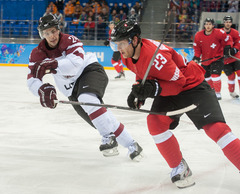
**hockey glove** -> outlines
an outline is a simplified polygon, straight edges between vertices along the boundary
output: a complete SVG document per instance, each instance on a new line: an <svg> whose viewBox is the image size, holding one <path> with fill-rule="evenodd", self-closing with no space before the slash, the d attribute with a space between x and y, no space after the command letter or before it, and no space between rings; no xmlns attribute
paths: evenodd
<svg viewBox="0 0 240 194"><path fill-rule="evenodd" d="M233 47L230 49L230 53L233 57L238 51L239 50Z"/></svg>
<svg viewBox="0 0 240 194"><path fill-rule="evenodd" d="M57 103L54 102L54 100L57 100L55 87L52 85L48 83L43 84L40 88L39 87L38 93L40 97L40 102L43 107L54 108L57 106Z"/></svg>
<svg viewBox="0 0 240 194"><path fill-rule="evenodd" d="M223 53L225 58L230 57L231 52L230 54L231 47L232 46L228 45L224 47L224 53Z"/></svg>
<svg viewBox="0 0 240 194"><path fill-rule="evenodd" d="M198 57L194 56L192 60L197 63L200 63L200 57Z"/></svg>
<svg viewBox="0 0 240 194"><path fill-rule="evenodd" d="M131 92L128 97L127 102L129 107L134 109L138 108L136 109L140 109L143 104L144 106L145 100L140 100L136 99L136 98L133 94L132 92Z"/></svg>
<svg viewBox="0 0 240 194"><path fill-rule="evenodd" d="M145 84L143 85L141 85L141 81L143 80L139 80L134 84L133 84L132 88L132 92L134 96L140 100L144 100L149 97L154 98L154 97L159 95L160 94L162 89L159 84L156 80L146 80Z"/></svg>
<svg viewBox="0 0 240 194"><path fill-rule="evenodd" d="M44 60L40 62L36 62L34 65L33 72L33 77L42 80L42 77L46 74L51 73L55 74L58 72L55 70L58 66L58 64L57 60L53 59L49 59L51 60Z"/></svg>
<svg viewBox="0 0 240 194"><path fill-rule="evenodd" d="M107 41L104 41L104 45L107 46L109 46L110 43L109 40L105 40Z"/></svg>

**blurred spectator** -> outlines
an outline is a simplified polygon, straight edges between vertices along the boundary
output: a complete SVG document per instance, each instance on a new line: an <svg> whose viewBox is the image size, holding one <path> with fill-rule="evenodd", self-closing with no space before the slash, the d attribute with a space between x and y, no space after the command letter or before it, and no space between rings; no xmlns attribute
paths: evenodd
<svg viewBox="0 0 240 194"><path fill-rule="evenodd" d="M142 9L141 5L139 1L136 1L134 6L132 8L136 9L135 10L135 13L139 15L140 16L141 15L141 11Z"/></svg>
<svg viewBox="0 0 240 194"><path fill-rule="evenodd" d="M228 10L229 5L228 4L228 0L224 0L226 1L221 1L221 12L227 12Z"/></svg>
<svg viewBox="0 0 240 194"><path fill-rule="evenodd" d="M198 8L196 3L195 2L192 6L191 8L190 6L190 13L189 14L191 19L190 22L191 20L195 22L199 22L200 14L200 12Z"/></svg>
<svg viewBox="0 0 240 194"><path fill-rule="evenodd" d="M77 2L75 7L74 8L74 18L79 18L81 14L83 9L79 2Z"/></svg>
<svg viewBox="0 0 240 194"><path fill-rule="evenodd" d="M188 24L187 26L185 18L182 18L182 19L178 25L177 28L177 34L179 35L178 38L178 39L182 40L186 40L186 38L188 42L189 41L188 38L189 38L188 35Z"/></svg>
<svg viewBox="0 0 240 194"><path fill-rule="evenodd" d="M87 2L85 5L85 7L83 7L83 9L88 15L91 10L92 12L92 8L90 4L90 3Z"/></svg>
<svg viewBox="0 0 240 194"><path fill-rule="evenodd" d="M84 26L85 22L87 21L88 17L87 13L83 10L82 13L79 18L80 25Z"/></svg>
<svg viewBox="0 0 240 194"><path fill-rule="evenodd" d="M101 11L100 15L104 21L107 21L105 22L109 21L109 12L107 12L107 10L104 6L102 9L102 13Z"/></svg>
<svg viewBox="0 0 240 194"><path fill-rule="evenodd" d="M109 18L110 21L114 21L116 16L117 16L117 11L114 9L110 15Z"/></svg>
<svg viewBox="0 0 240 194"><path fill-rule="evenodd" d="M83 37L84 39L88 39L90 40L94 38L95 24L95 22L91 20L93 19L90 17L89 16L87 21L84 25L84 32Z"/></svg>
<svg viewBox="0 0 240 194"><path fill-rule="evenodd" d="M229 7L227 12L238 12L238 1L236 0L229 0L228 3Z"/></svg>
<svg viewBox="0 0 240 194"><path fill-rule="evenodd" d="M136 13L134 8L131 8L130 13L127 18L129 20L133 20L138 21L139 19L139 15Z"/></svg>
<svg viewBox="0 0 240 194"><path fill-rule="evenodd" d="M56 14L57 10L57 6L52 2L50 2L48 6L50 10L50 11L52 14Z"/></svg>
<svg viewBox="0 0 240 194"><path fill-rule="evenodd" d="M127 17L126 13L124 13L124 12L121 8L119 15L120 20L125 20Z"/></svg>
<svg viewBox="0 0 240 194"><path fill-rule="evenodd" d="M120 23L120 17L121 16L117 15L114 20L114 22L116 25L119 21Z"/></svg>
<svg viewBox="0 0 240 194"><path fill-rule="evenodd" d="M119 14L120 10L120 6L119 8L118 3L114 3L113 7L111 9L110 14L112 14L114 10L116 10L116 14Z"/></svg>
<svg viewBox="0 0 240 194"><path fill-rule="evenodd" d="M183 9L181 14L179 16L179 22L180 22L184 19L186 23L188 21L188 17L187 10L185 9Z"/></svg>
<svg viewBox="0 0 240 194"><path fill-rule="evenodd" d="M104 7L105 8L107 13L108 13L109 15L110 11L109 7L106 1L103 1L102 4L102 11Z"/></svg>
<svg viewBox="0 0 240 194"><path fill-rule="evenodd" d="M50 7L47 7L45 13L44 12L43 16L47 15L51 13L51 11Z"/></svg>
<svg viewBox="0 0 240 194"><path fill-rule="evenodd" d="M71 0L69 0L66 5L64 9L65 18L66 17L73 17L74 11L74 5L73 5Z"/></svg>
<svg viewBox="0 0 240 194"><path fill-rule="evenodd" d="M89 17L93 18L92 19L92 21L95 21L96 17L96 15L92 12L94 11L89 11L88 16Z"/></svg>
<svg viewBox="0 0 240 194"><path fill-rule="evenodd" d="M55 2L55 6L56 5L59 12L62 13L63 13L64 5L65 1L63 0L56 0Z"/></svg>
<svg viewBox="0 0 240 194"><path fill-rule="evenodd" d="M95 2L92 7L93 7L92 10L92 11L95 15L97 12L98 16L101 12L101 6L96 0Z"/></svg>
<svg viewBox="0 0 240 194"><path fill-rule="evenodd" d="M101 16L98 16L97 25L97 39L100 40L105 40L106 38L106 29L107 25L106 23Z"/></svg>
<svg viewBox="0 0 240 194"><path fill-rule="evenodd" d="M180 12L178 8L176 7L178 6L173 5L171 9L170 7L170 10L168 12L168 19L172 13L173 14L173 18L175 18L173 22L175 23L179 22L179 16Z"/></svg>
<svg viewBox="0 0 240 194"><path fill-rule="evenodd" d="M61 31L65 31L64 30L67 24L66 23L64 20L63 14L61 13L57 10L56 14L55 15L59 21L59 23Z"/></svg>
<svg viewBox="0 0 240 194"><path fill-rule="evenodd" d="M129 13L129 9L126 3L123 3L122 8L121 8L126 15L126 17Z"/></svg>

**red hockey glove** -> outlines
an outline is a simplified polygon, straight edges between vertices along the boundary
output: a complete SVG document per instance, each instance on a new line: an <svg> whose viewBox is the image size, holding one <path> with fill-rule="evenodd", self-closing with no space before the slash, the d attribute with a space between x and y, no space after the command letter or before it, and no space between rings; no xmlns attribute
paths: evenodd
<svg viewBox="0 0 240 194"><path fill-rule="evenodd" d="M33 77L42 80L42 77L46 74L51 73L55 74L58 72L55 70L58 66L58 64L57 60L53 59L49 60L44 60L40 62L36 62L34 65L33 72Z"/></svg>
<svg viewBox="0 0 240 194"><path fill-rule="evenodd" d="M127 102L129 107L134 109L138 108L136 109L140 109L143 104L144 106L145 100L140 100L136 99L136 98L133 94L132 92L131 92L128 97Z"/></svg>
<svg viewBox="0 0 240 194"><path fill-rule="evenodd" d="M52 85L48 83L43 84L40 88L39 87L38 93L40 97L40 102L43 107L54 108L57 106L57 103L54 102L54 100L57 100L55 87Z"/></svg>
<svg viewBox="0 0 240 194"><path fill-rule="evenodd" d="M141 85L141 80L139 80L134 84L133 84L132 88L132 92L134 96L140 100L144 100L149 97L153 98L159 95L160 94L162 89L159 84L156 80L146 80L145 84L143 85Z"/></svg>

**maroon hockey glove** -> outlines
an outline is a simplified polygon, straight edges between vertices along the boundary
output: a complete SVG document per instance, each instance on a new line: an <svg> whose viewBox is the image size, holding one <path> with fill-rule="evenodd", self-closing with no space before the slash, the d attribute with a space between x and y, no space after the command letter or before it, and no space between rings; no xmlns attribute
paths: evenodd
<svg viewBox="0 0 240 194"><path fill-rule="evenodd" d="M40 88L39 87L38 93L40 97L40 102L43 107L54 108L57 106L57 103L54 102L54 100L57 100L55 87L52 85L48 83L43 84Z"/></svg>
<svg viewBox="0 0 240 194"><path fill-rule="evenodd" d="M133 109L140 109L143 104L144 106L145 100L139 100L137 99L136 101L136 97L132 94L134 93L131 92L128 97L127 102L129 107Z"/></svg>
<svg viewBox="0 0 240 194"><path fill-rule="evenodd" d="M145 84L143 85L141 85L141 80L139 80L134 84L133 84L132 88L132 92L134 96L140 100L144 100L149 97L153 98L159 95L160 94L162 89L159 84L156 80L146 80Z"/></svg>
<svg viewBox="0 0 240 194"><path fill-rule="evenodd" d="M42 80L42 77L46 74L51 73L55 74L57 73L55 69L58 67L58 63L57 60L53 59L49 60L44 60L40 62L36 62L34 65L33 72L33 77Z"/></svg>

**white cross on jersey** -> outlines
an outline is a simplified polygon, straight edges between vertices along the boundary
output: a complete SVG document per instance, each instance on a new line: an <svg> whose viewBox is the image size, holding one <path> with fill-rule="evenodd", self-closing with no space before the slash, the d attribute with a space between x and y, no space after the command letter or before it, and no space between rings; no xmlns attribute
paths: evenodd
<svg viewBox="0 0 240 194"><path fill-rule="evenodd" d="M214 43L211 44L213 45L209 46L214 49L217 45Z"/></svg>

